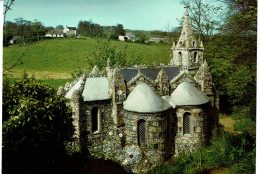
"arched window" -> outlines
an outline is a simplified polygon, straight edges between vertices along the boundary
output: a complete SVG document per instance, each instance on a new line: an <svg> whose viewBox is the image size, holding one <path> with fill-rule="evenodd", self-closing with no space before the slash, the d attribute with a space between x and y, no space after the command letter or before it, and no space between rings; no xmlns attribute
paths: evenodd
<svg viewBox="0 0 260 174"><path fill-rule="evenodd" d="M193 62L194 61L196 64L197 62L197 52L194 52Z"/></svg>
<svg viewBox="0 0 260 174"><path fill-rule="evenodd" d="M92 129L92 133L94 133L98 131L99 129L99 112L98 114L99 110L98 107L93 107L91 111L91 117Z"/></svg>
<svg viewBox="0 0 260 174"><path fill-rule="evenodd" d="M185 112L183 116L183 134L190 134L190 121L191 113Z"/></svg>
<svg viewBox="0 0 260 174"><path fill-rule="evenodd" d="M180 51L178 54L178 58L179 62L182 62L182 53Z"/></svg>
<svg viewBox="0 0 260 174"><path fill-rule="evenodd" d="M183 43L181 42L178 43L180 44L178 45L183 46Z"/></svg>
<svg viewBox="0 0 260 174"><path fill-rule="evenodd" d="M138 145L140 146L144 146L146 143L146 129L145 120L139 120L137 124L138 124Z"/></svg>

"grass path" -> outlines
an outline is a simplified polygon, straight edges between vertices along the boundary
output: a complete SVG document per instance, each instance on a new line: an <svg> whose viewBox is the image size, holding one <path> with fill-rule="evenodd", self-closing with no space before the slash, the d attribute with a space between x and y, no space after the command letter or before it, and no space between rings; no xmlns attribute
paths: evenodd
<svg viewBox="0 0 260 174"><path fill-rule="evenodd" d="M236 120L235 120L231 117L225 114L221 115L220 114L219 122L224 126L224 130L228 132L234 133L235 132L234 130L234 126L236 122Z"/></svg>
<svg viewBox="0 0 260 174"><path fill-rule="evenodd" d="M72 78L71 73L67 72L63 72L47 71L26 71L26 72L29 76L30 77L34 76L35 79L47 80L54 79L52 80L57 79L68 79ZM9 73L12 75L12 78L22 78L24 71L22 70L13 70Z"/></svg>
<svg viewBox="0 0 260 174"><path fill-rule="evenodd" d="M209 174L229 174L229 172L228 168L220 167L222 168L217 168L210 170Z"/></svg>
<svg viewBox="0 0 260 174"><path fill-rule="evenodd" d="M237 121L232 118L232 117L225 114L221 114L219 118L219 122L224 126L224 131L231 132L229 133L234 133L237 131L234 131L234 126L236 122ZM229 172L228 168L221 167L219 168L215 168L210 170L209 173L210 174L229 174Z"/></svg>

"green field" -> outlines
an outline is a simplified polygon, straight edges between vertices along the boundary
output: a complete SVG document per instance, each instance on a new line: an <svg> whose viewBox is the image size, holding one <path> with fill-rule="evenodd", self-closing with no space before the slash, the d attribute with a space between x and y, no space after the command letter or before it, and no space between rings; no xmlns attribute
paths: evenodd
<svg viewBox="0 0 260 174"><path fill-rule="evenodd" d="M64 79L71 78L71 73L79 68L82 69L90 69L87 61L87 57L92 55L97 49L97 39L93 38L88 38L84 39L54 39L46 40L36 43L28 45L22 46L16 45L9 47L3 49L4 60L4 64L11 64L20 56L24 53L23 64L18 65L12 70L11 74L15 77L19 77L23 74L24 70L30 74L34 74L36 78L41 79ZM170 46L160 44L152 45L148 45L133 43L127 43L116 41L111 41L111 45L116 47L117 49L121 49L127 44L127 59L130 59L134 57L141 57L141 63L149 65L155 63L163 63L167 64L170 59Z"/></svg>

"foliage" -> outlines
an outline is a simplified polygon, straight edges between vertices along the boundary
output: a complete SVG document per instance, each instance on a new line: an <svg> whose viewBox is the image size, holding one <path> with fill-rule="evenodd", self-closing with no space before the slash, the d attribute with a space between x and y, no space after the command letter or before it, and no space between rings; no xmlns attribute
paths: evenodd
<svg viewBox="0 0 260 174"><path fill-rule="evenodd" d="M96 66L100 68L100 69L106 66L106 62L109 61L109 64L112 66L117 65L122 66L126 64L126 53L127 45L125 45L123 49L118 51L116 48L111 45L110 40L104 41L103 42L98 40L97 43L97 51L94 51L92 57L88 57L87 61L92 67L96 65Z"/></svg>
<svg viewBox="0 0 260 174"><path fill-rule="evenodd" d="M160 174L173 173L182 173L189 174L198 173L202 173L216 167L231 167L233 171L237 165L241 169L237 168L237 173L242 173L247 169L247 173L254 173L255 167L254 160L249 161L249 156L251 159L255 159L255 137L253 137L248 134L244 133L240 135L231 135L227 133L223 133L222 135L212 142L212 145L206 148L201 149L190 154L183 155L177 158L175 162L171 164L165 164L154 169L152 173ZM243 160L248 163L251 168L242 165Z"/></svg>
<svg viewBox="0 0 260 174"><path fill-rule="evenodd" d="M35 20L31 23L31 35L36 36L37 38L38 43L40 40L40 36L41 36L45 35L46 31L47 31L43 24L39 21Z"/></svg>
<svg viewBox="0 0 260 174"><path fill-rule="evenodd" d="M4 37L4 46L8 46L10 44L9 41L13 38L17 39L13 42L15 43L24 44L22 45L29 43L37 41L39 41L41 37L40 36L44 35L46 32L47 31L43 24L39 21L35 20L33 21L29 21L22 18L17 18L16 17L15 22L7 21L6 22L4 25L3 31Z"/></svg>
<svg viewBox="0 0 260 174"><path fill-rule="evenodd" d="M231 173L235 174L237 173L250 174L255 173L256 158L256 154L255 147L252 151L245 155L245 157L244 157L239 161L231 167Z"/></svg>
<svg viewBox="0 0 260 174"><path fill-rule="evenodd" d="M205 51L205 55L209 62L214 82L221 95L228 96L229 102L233 107L236 106L240 107L245 106L249 106L251 111L250 116L255 119L256 83L256 52L257 48L256 41L256 1L247 0L243 1L227 0L225 2L228 6L229 11L223 25L221 27L221 33L211 37L211 39L206 46Z"/></svg>
<svg viewBox="0 0 260 174"><path fill-rule="evenodd" d="M117 40L119 35L124 36L125 34L126 33L124 28L122 24L118 24L114 27L113 28L114 32L110 37L110 38L115 39Z"/></svg>
<svg viewBox="0 0 260 174"><path fill-rule="evenodd" d="M62 25L58 25L54 28L62 30L64 29L64 26Z"/></svg>
<svg viewBox="0 0 260 174"><path fill-rule="evenodd" d="M23 159L25 160L34 161L40 160L41 161L50 162L58 158L65 152L64 141L70 141L73 132L72 121L72 114L70 109L66 105L66 99L56 95L56 91L52 88L46 85L40 83L34 80L24 79L24 80L15 82L13 85L4 80L3 93L3 129L2 127L3 135L3 157L6 163L10 160L15 161Z"/></svg>
<svg viewBox="0 0 260 174"><path fill-rule="evenodd" d="M90 20L91 21L79 21L77 29L77 32L82 36L95 37L99 37L103 36L103 31L102 26L101 26L98 24L94 23Z"/></svg>
<svg viewBox="0 0 260 174"><path fill-rule="evenodd" d="M73 79L75 79L81 76L84 72L82 69L78 68L78 69L72 72L71 75Z"/></svg>
<svg viewBox="0 0 260 174"><path fill-rule="evenodd" d="M234 108L234 110L232 114L232 116L236 121L235 126L234 124L234 129L235 131L244 132L249 132L251 134L255 135L256 126L256 122L255 118L252 117L253 114L250 113L250 108L249 106L245 106L237 108L239 107Z"/></svg>

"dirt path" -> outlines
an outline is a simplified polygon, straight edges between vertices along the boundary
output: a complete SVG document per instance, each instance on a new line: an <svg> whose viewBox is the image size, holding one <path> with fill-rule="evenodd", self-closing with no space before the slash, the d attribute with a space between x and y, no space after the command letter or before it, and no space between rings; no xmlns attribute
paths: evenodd
<svg viewBox="0 0 260 174"><path fill-rule="evenodd" d="M228 174L229 173L227 168L218 168L210 170L209 174Z"/></svg>
<svg viewBox="0 0 260 174"><path fill-rule="evenodd" d="M236 120L235 120L231 117L227 115L223 114L225 115L220 115L219 120L220 123L224 126L224 130L228 132L234 133L235 132L234 130L234 126L236 122ZM228 174L229 172L228 168L220 167L222 168L218 168L212 169L209 171L209 174Z"/></svg>
<svg viewBox="0 0 260 174"><path fill-rule="evenodd" d="M29 72L25 72L29 75L29 77L33 76L37 79L45 80L48 79L68 79L72 78L71 73L61 72L44 71L39 71L35 72L27 71ZM14 78L20 78L22 77L24 73L23 71L15 70L11 72L8 73Z"/></svg>

